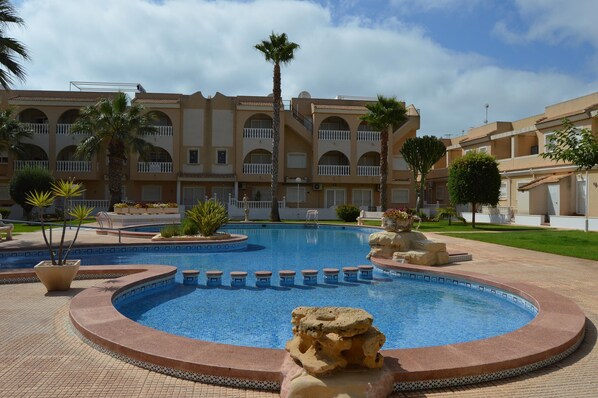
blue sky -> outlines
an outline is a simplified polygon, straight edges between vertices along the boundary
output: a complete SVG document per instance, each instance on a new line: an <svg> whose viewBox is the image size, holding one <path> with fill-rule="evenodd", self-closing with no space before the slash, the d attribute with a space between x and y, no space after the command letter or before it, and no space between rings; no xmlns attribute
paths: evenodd
<svg viewBox="0 0 598 398"><path fill-rule="evenodd" d="M455 135L484 122L485 104L489 104L489 121L518 119L543 112L544 106L598 91L598 29L595 0L388 0L292 1L255 0L249 1L157 0L21 0L15 3L27 27L9 32L30 48L32 61L26 64L28 80L15 88L69 90L69 81L140 82L148 91L190 94L200 90L206 97L218 91L228 95L267 95L271 90L271 67L252 46L272 32L286 32L291 40L301 45L294 61L283 69L283 98L289 99L305 89L315 97L333 98L338 95L374 97L378 94L395 96L420 109L422 118L420 134Z"/></svg>

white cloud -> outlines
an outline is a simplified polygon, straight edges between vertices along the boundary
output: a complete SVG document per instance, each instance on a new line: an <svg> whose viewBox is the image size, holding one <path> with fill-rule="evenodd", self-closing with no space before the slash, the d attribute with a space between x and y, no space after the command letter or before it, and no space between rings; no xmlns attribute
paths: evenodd
<svg viewBox="0 0 598 398"><path fill-rule="evenodd" d="M460 10L470 10L483 1L481 0L419 0L415 1L411 0L390 0L390 4L407 12L426 12L434 10L459 9Z"/></svg>
<svg viewBox="0 0 598 398"><path fill-rule="evenodd" d="M508 42L531 42L535 41L553 44L577 44L586 42L591 44L594 48L598 48L598 25L596 21L596 0L578 0L574 1L566 0L515 0L516 6L521 19L525 22L524 28L510 27L508 21L499 21L495 27L494 32Z"/></svg>
<svg viewBox="0 0 598 398"><path fill-rule="evenodd" d="M272 67L253 46L272 32L286 32L291 40L301 45L294 61L283 68L283 96L287 99L306 89L314 96L329 98L338 95L374 96L379 93L398 96L422 110L422 134L458 133L462 130L483 123L485 102L490 104L490 120L512 120L541 112L545 105L588 93L595 88L578 79L561 74L524 72L494 67L492 61L477 54L456 52L445 49L426 36L423 29L406 25L402 20L388 19L379 27L372 27L358 16L348 17L341 23L333 22L330 9L311 2L258 0L250 2L185 0L166 0L160 3L147 0L63 0L56 2L41 0L23 0L18 12L26 20L27 28L12 33L29 47L32 59L26 66L28 77L25 88L45 90L67 90L71 80L125 82L141 83L149 92L176 92L188 94L198 91L211 96L217 91L230 95L265 95L272 91Z"/></svg>

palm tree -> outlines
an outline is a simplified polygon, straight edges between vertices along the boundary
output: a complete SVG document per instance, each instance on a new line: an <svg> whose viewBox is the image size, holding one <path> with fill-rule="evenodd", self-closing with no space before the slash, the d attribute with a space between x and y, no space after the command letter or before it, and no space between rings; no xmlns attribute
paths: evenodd
<svg viewBox="0 0 598 398"><path fill-rule="evenodd" d="M255 46L256 49L263 53L266 61L274 63L273 80L273 126L272 149L272 171L271 188L272 204L270 216L270 221L280 221L277 196L278 184L278 150L280 138L280 106L282 101L281 94L281 74L280 63L287 64L294 58L294 53L299 47L297 43L289 42L285 33L278 35L273 32L269 37L269 41L265 40Z"/></svg>
<svg viewBox="0 0 598 398"><path fill-rule="evenodd" d="M143 139L144 135L153 133L157 130L152 124L153 119L150 114L146 113L144 107L140 105L129 105L129 100L126 94L120 92L112 99L102 98L95 104L82 109L78 118L71 128L71 133L89 133L90 135L77 146L76 153L78 157L88 159L105 148L108 156L108 180L110 196L109 211L113 211L114 204L122 201L122 181L124 174L124 165L130 152L141 154L152 149L152 145Z"/></svg>
<svg viewBox="0 0 598 398"><path fill-rule="evenodd" d="M426 178L434 164L440 160L446 153L446 146L441 140L433 136L424 136L422 137L415 137L407 139L403 145L400 151L413 173L414 182L418 196L416 207L416 212L419 212L423 204L423 197L425 186ZM419 188L417 183L419 175Z"/></svg>
<svg viewBox="0 0 598 398"><path fill-rule="evenodd" d="M32 137L33 132L25 128L23 124L14 118L12 109L0 110L0 152L6 151L15 153L21 155L23 155L25 151L25 146L20 142L24 139Z"/></svg>
<svg viewBox="0 0 598 398"><path fill-rule="evenodd" d="M29 58L27 51L24 45L12 38L5 36L6 32L13 25L23 25L23 20L17 16L13 5L7 0L0 0L0 66L0 84L6 90L10 90L10 85L14 83L14 77L23 82L25 78L25 71L17 60L18 56L24 60L28 60Z"/></svg>
<svg viewBox="0 0 598 398"><path fill-rule="evenodd" d="M361 119L380 132L381 149L380 154L380 200L382 211L387 210L387 189L386 185L388 172L388 152L389 130L393 132L403 124L407 119L406 110L403 104L394 97L386 97L382 95L378 95L377 102L365 105L368 110L367 114L361 117Z"/></svg>

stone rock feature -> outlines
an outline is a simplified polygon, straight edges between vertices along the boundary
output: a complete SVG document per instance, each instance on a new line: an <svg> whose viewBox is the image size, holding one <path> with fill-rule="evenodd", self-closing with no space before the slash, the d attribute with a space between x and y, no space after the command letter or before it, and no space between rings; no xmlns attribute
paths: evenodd
<svg viewBox="0 0 598 398"><path fill-rule="evenodd" d="M348 367L359 366L374 369L382 368L383 358L379 351L385 341L385 336L376 328L372 326L373 318L370 314L363 310L359 309L339 307L298 307L292 312L293 338L287 342L286 348L292 358L300 362L303 368L312 376L325 376L336 370Z"/></svg>
<svg viewBox="0 0 598 398"><path fill-rule="evenodd" d="M404 261L411 264L422 265L442 265L449 262L449 256L446 250L446 244L428 239L420 232L395 232L382 231L371 234L369 238L370 252L367 256L368 259L372 258L385 258L400 262Z"/></svg>

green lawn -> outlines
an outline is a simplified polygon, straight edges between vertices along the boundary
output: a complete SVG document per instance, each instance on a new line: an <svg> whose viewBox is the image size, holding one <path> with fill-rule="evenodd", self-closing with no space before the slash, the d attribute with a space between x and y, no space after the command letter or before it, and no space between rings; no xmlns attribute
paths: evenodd
<svg viewBox="0 0 598 398"><path fill-rule="evenodd" d="M24 222L23 223L11 222L14 226L13 233L16 235L22 233L33 232L41 230L41 225L30 225ZM93 218L83 220L83 224L91 223L97 221ZM57 228L62 226L62 224L58 222L52 222L53 228ZM72 224L75 225L77 224Z"/></svg>

